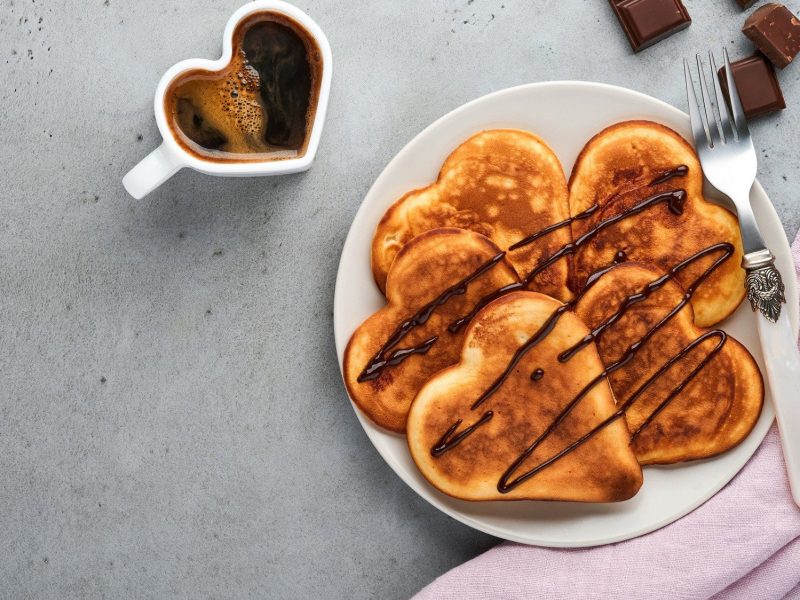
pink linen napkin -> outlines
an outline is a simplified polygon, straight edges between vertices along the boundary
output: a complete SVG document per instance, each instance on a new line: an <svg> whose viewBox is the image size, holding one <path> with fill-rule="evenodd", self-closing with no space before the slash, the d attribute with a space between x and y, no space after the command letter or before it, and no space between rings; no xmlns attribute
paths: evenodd
<svg viewBox="0 0 800 600"><path fill-rule="evenodd" d="M736 600L800 599L800 511L790 496L778 434L774 425L751 460L727 486L702 506L682 519L653 533L629 541L588 549L550 549L505 543L439 577L415 596L415 600L481 600L493 598L512 599L648 598ZM800 232L791 248L796 274L800 282Z"/></svg>

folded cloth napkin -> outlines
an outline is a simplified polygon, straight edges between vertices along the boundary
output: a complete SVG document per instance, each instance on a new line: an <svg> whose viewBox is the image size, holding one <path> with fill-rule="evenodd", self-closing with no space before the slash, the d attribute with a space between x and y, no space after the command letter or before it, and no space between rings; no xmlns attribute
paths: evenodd
<svg viewBox="0 0 800 600"><path fill-rule="evenodd" d="M800 511L790 496L777 429L773 426L763 443L745 467L724 489L698 509L676 522L650 534L628 541L589 549L550 549L505 543L441 576L415 596L415 600L481 600L493 598L511 599L646 598L737 600L800 599ZM791 248L797 275L800 282L800 232Z"/></svg>

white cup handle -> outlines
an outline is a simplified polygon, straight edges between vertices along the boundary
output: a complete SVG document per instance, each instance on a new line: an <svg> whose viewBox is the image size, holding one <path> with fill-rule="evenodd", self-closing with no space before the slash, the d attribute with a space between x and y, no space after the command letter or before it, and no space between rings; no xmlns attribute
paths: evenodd
<svg viewBox="0 0 800 600"><path fill-rule="evenodd" d="M122 183L129 194L138 200L142 198L158 187L184 166L181 160L171 151L163 143L142 160L124 176Z"/></svg>

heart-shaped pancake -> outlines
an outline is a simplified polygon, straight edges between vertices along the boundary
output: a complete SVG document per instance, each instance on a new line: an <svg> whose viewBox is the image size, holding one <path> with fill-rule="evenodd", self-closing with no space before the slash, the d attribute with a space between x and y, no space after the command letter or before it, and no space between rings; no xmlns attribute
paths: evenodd
<svg viewBox="0 0 800 600"><path fill-rule="evenodd" d="M692 302L698 326L711 326L733 313L744 297L744 272L740 267L742 248L737 219L731 212L706 200L702 193L703 175L695 151L681 136L667 127L649 121L629 121L613 125L594 136L584 147L575 164L570 180L570 208L573 217L584 214L572 222L572 233L575 240L605 221L634 210L659 194L684 190L681 206L658 201L621 219L592 236L572 257L572 288L577 291L592 273L612 263L618 257L648 263L664 270L701 249L716 243L731 243L735 249L735 255L715 272L697 291ZM692 268L682 273L679 280L684 283L693 279L709 264L699 262Z"/></svg>
<svg viewBox="0 0 800 600"><path fill-rule="evenodd" d="M578 300L575 309L576 313L593 331L599 354L607 366L618 362L629 347L655 330L637 352L621 368L608 375L618 406L630 405L624 410L632 437L632 447L641 464L665 464L714 456L727 450L742 441L752 429L760 415L764 392L761 374L753 358L741 344L720 330L708 330L696 326L691 302L692 283L688 293L671 277L672 269L665 274L652 267L637 263L627 263L614 267L597 279ZM734 249L721 246L707 255L712 261L723 258ZM652 383L636 394L649 379ZM575 353L576 359L586 349Z"/></svg>
<svg viewBox="0 0 800 600"><path fill-rule="evenodd" d="M559 301L535 292L520 291L507 294L485 307L467 328L459 362L435 374L420 391L410 408L407 425L408 443L413 460L429 482L445 494L467 500L563 500L593 502L621 501L632 497L643 483L641 469L629 446L629 434L623 418L612 418L616 410L612 391L603 377L604 367L595 348L591 344L566 364L559 362L558 354L589 334L585 325Z"/></svg>
<svg viewBox="0 0 800 600"><path fill-rule="evenodd" d="M545 142L531 133L519 130L484 130L465 141L444 161L437 182L424 188L407 193L388 210L377 227L372 243L372 269L378 287L383 290L388 269L402 246L421 233L439 227L458 227L484 234L504 251L525 236L569 218L566 180L559 160ZM521 276L570 240L569 228L561 228L527 246L508 252L508 260ZM568 266L565 261L559 261L540 274L531 288L561 299L568 299L571 295L567 284Z"/></svg>
<svg viewBox="0 0 800 600"><path fill-rule="evenodd" d="M443 228L426 232L407 243L397 255L389 271L386 283L387 305L368 318L353 334L344 353L343 370L345 382L351 398L376 424L396 432L405 432L407 411L415 395L433 373L458 361L464 329L452 332L447 327L470 310L479 300L499 288L518 282L515 272L506 262L500 249L487 238L477 233L455 228Z"/></svg>

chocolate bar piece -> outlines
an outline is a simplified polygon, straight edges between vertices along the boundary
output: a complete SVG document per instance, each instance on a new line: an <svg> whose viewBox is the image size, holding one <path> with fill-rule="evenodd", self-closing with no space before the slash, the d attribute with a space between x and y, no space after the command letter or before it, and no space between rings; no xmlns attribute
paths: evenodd
<svg viewBox="0 0 800 600"><path fill-rule="evenodd" d="M746 20L742 31L771 62L781 69L787 66L800 51L800 22L784 5L777 3L769 3L755 10Z"/></svg>
<svg viewBox="0 0 800 600"><path fill-rule="evenodd" d="M681 0L609 0L612 7L634 51L638 52L647 47L690 25L691 19Z"/></svg>
<svg viewBox="0 0 800 600"><path fill-rule="evenodd" d="M737 2L742 9L745 9L750 7L757 1L755 0L737 0Z"/></svg>
<svg viewBox="0 0 800 600"><path fill-rule="evenodd" d="M779 110L784 109L786 105L773 66L759 53L752 56L731 63L732 73L745 114L749 118ZM725 67L719 70L720 81L725 96L729 97Z"/></svg>

